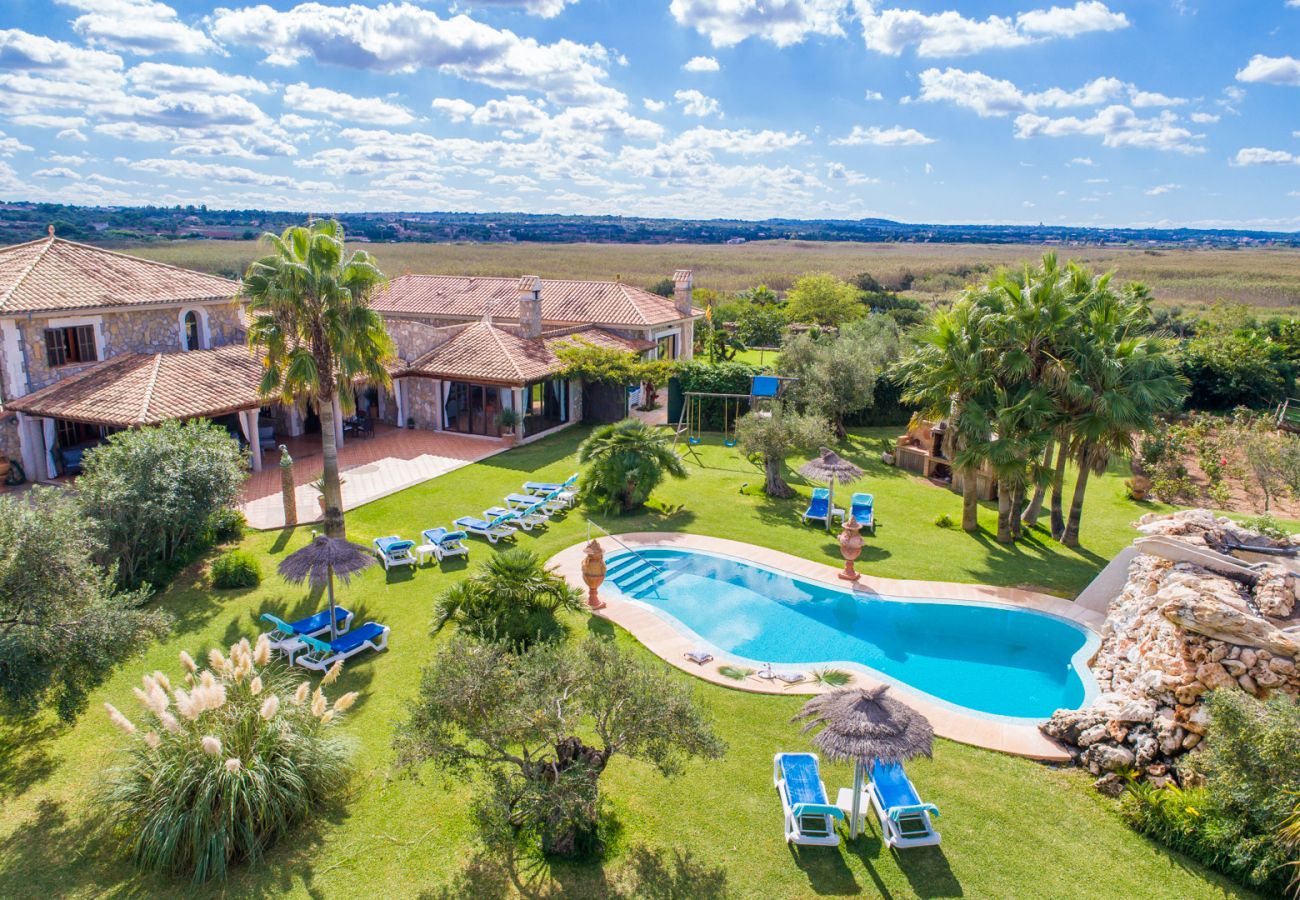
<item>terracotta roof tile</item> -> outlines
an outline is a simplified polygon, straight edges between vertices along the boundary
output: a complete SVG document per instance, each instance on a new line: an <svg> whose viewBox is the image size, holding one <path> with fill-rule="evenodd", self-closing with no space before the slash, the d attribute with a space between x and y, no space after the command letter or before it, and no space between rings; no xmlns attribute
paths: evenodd
<svg viewBox="0 0 1300 900"><path fill-rule="evenodd" d="M109 306L134 306L233 298L238 291L238 283L227 279L57 238L48 238L29 243L0 248L0 314L72 310Z"/></svg>
<svg viewBox="0 0 1300 900"><path fill-rule="evenodd" d="M500 321L517 321L521 279L505 277L476 277L441 275L404 275L393 279L385 290L375 296L371 304L382 313L443 316L478 320L489 315ZM643 327L679 321L683 318L672 300L636 287L616 282L557 280L541 280L542 317L545 322L622 327Z"/></svg>
<svg viewBox="0 0 1300 900"><path fill-rule="evenodd" d="M559 346L585 341L600 346L636 353L654 346L650 342L629 340L598 328L579 327L544 333L541 337L531 339L484 322L471 325L408 366L403 374L459 380L521 385L551 377L564 368L554 351Z"/></svg>
<svg viewBox="0 0 1300 900"><path fill-rule="evenodd" d="M6 409L39 416L69 419L116 427L157 424L168 419L218 415L263 405L258 389L262 374L261 364L244 346L234 345L210 350L149 354L129 353L116 356L23 397L9 401Z"/></svg>

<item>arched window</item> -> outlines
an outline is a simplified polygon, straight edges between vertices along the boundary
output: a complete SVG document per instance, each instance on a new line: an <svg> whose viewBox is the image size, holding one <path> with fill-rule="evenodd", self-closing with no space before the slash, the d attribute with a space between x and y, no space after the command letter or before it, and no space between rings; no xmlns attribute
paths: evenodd
<svg viewBox="0 0 1300 900"><path fill-rule="evenodd" d="M185 313L183 321L185 340L185 348L187 351L192 350L201 349L201 341L199 319L197 313L191 310Z"/></svg>

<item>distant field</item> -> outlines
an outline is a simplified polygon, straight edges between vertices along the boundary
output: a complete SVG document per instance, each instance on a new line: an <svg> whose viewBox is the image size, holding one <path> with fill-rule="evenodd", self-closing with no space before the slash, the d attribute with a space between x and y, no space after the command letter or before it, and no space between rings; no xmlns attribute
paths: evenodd
<svg viewBox="0 0 1300 900"><path fill-rule="evenodd" d="M389 276L407 273L450 273L480 275L537 275L554 278L619 279L645 287L679 268L693 268L698 286L732 293L762 282L782 291L803 271L828 271L844 277L865 271L890 284L909 271L916 277L910 294L924 300L944 297L999 266L1034 260L1048 248L1036 245L880 244L837 242L769 241L734 246L679 244L653 245L603 244L367 244ZM1119 281L1144 281L1162 303L1198 307L1222 298L1277 313L1300 311L1300 250L1146 250L1061 247L1056 252L1101 270L1116 268ZM255 242L185 241L124 248L130 253L234 277L259 253Z"/></svg>

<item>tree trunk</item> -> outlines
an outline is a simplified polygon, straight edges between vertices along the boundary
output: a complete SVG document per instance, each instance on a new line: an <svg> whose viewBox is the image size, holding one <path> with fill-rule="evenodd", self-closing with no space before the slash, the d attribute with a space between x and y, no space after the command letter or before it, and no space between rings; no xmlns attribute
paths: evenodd
<svg viewBox="0 0 1300 900"><path fill-rule="evenodd" d="M963 499L962 528L969 533L979 530L978 517L978 483L975 469L968 469L963 474Z"/></svg>
<svg viewBox="0 0 1300 900"><path fill-rule="evenodd" d="M1063 507L1063 486L1065 470L1067 459L1067 442L1061 441L1058 447L1056 464L1053 479L1050 506L1050 521L1052 537L1057 540L1061 540L1064 532L1065 525Z"/></svg>
<svg viewBox="0 0 1300 900"><path fill-rule="evenodd" d="M1077 547L1079 543L1079 534L1082 510L1090 469L1088 462L1088 449L1086 445L1080 453L1079 464L1080 469L1072 498L1068 522L1065 528L1061 542L1067 547Z"/></svg>
<svg viewBox="0 0 1300 900"><path fill-rule="evenodd" d="M1009 518L1009 527L1013 541L1018 541L1021 536L1021 514L1024 504L1024 485L1018 485L1012 490L1011 511Z"/></svg>
<svg viewBox="0 0 1300 900"><path fill-rule="evenodd" d="M1039 479L1029 505L1024 512L1023 518L1024 524L1030 528L1036 527L1046 493L1047 484ZM1043 460L1043 467L1051 467L1053 459L1054 442L1049 441L1045 450Z"/></svg>
<svg viewBox="0 0 1300 900"><path fill-rule="evenodd" d="M997 541L1001 543L1012 543L1013 541L1010 522L1013 516L1012 499L1012 492L1004 482L998 482L998 514Z"/></svg>
<svg viewBox="0 0 1300 900"><path fill-rule="evenodd" d="M346 535L342 506L333 402L333 391L327 397L324 393L317 399L317 410L320 423L323 464L324 529L327 536L345 539Z"/></svg>
<svg viewBox="0 0 1300 900"><path fill-rule="evenodd" d="M787 499L794 496L795 492L781 476L781 470L783 459L779 456L764 457L765 483L764 491L767 495L774 498Z"/></svg>
<svg viewBox="0 0 1300 900"><path fill-rule="evenodd" d="M837 413L833 418L833 426L834 432L838 440L845 440L847 437L847 430L844 424L842 414Z"/></svg>
<svg viewBox="0 0 1300 900"><path fill-rule="evenodd" d="M282 501L286 528L292 528L297 526L298 522L296 500L296 487L294 477L293 461L288 452L287 447L282 445L280 462Z"/></svg>

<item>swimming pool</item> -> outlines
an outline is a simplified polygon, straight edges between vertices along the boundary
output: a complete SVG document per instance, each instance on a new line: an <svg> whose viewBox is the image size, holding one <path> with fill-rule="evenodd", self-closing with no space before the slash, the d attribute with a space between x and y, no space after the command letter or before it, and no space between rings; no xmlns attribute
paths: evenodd
<svg viewBox="0 0 1300 900"><path fill-rule="evenodd" d="M765 663L805 669L818 666L865 667L875 676L907 686L945 704L991 717L1041 722L1059 708L1079 708L1097 692L1086 663L1100 641L1095 634L1072 622L1043 612L990 603L892 598L805 580L738 559L695 550L651 547L610 556L606 584L624 598L647 606L720 656L754 665Z"/></svg>

